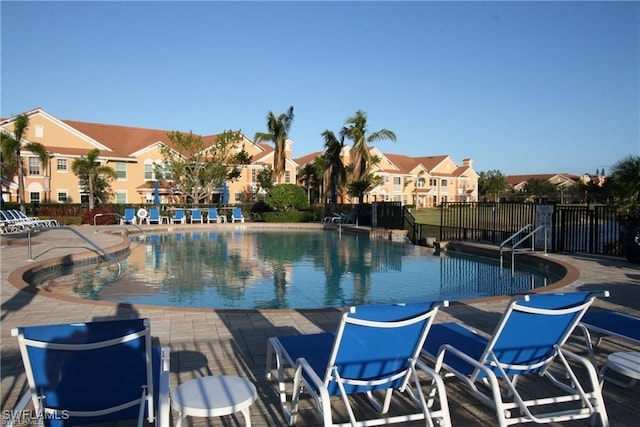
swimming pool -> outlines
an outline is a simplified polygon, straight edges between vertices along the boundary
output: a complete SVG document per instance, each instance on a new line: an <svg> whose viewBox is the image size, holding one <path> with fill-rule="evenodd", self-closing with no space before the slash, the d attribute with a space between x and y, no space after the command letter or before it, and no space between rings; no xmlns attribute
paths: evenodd
<svg viewBox="0 0 640 427"><path fill-rule="evenodd" d="M133 304L226 309L264 309L289 308L298 309L340 307L349 305L433 300L440 299L458 300L515 293L544 286L557 279L535 266L523 266L512 275L510 267L501 269L497 261L488 258L452 253L435 256L432 249L410 244L370 239L364 236L324 230L274 231L256 229L143 235L131 237L131 254L122 262L123 274L114 281L114 266L106 263L69 269L52 274L34 276L32 283L51 292L83 298Z"/></svg>

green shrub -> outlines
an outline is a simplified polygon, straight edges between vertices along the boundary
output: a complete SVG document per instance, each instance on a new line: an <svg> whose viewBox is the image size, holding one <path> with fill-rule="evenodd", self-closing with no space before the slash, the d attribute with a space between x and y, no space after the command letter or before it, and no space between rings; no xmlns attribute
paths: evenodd
<svg viewBox="0 0 640 427"><path fill-rule="evenodd" d="M277 212L265 212L261 214L262 218L265 222L278 223L291 223L310 222L313 217L312 213L307 211L291 211L283 212L279 211Z"/></svg>
<svg viewBox="0 0 640 427"><path fill-rule="evenodd" d="M309 205L306 194L303 188L293 184L279 184L269 189L269 190L265 197L265 201L268 206L274 210L279 211L293 211L306 209Z"/></svg>

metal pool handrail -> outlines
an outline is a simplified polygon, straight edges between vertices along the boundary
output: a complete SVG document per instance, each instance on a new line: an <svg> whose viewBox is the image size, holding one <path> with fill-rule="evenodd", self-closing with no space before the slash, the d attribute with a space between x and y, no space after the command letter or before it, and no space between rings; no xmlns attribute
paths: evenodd
<svg viewBox="0 0 640 427"><path fill-rule="evenodd" d="M105 216L117 216L118 218L122 218L122 215L121 215L117 213L97 213L99 214L95 214L93 219L94 225L94 232L97 232L98 230L96 222L96 218L98 217ZM142 229L134 223L128 224L131 225L136 228L142 233L144 234L144 230Z"/></svg>
<svg viewBox="0 0 640 427"><path fill-rule="evenodd" d="M47 228L46 231L58 230L68 230L72 232L96 249L102 256L111 261L117 265L118 271L115 277L116 279L120 276L122 272L122 268L120 263L117 259L107 252L104 249L72 227L64 226L54 227ZM31 237L31 233L35 230L30 229L28 233L28 257L27 261L33 261L32 252ZM39 231L45 231L45 230L36 230Z"/></svg>
<svg viewBox="0 0 640 427"><path fill-rule="evenodd" d="M512 244L511 248L511 265L512 275L516 274L515 273L515 252L518 246L531 237L535 236L536 233L542 230L544 233L544 253L547 254L547 232L545 226L538 226L522 238L516 242ZM503 264L503 254L504 246L510 241L514 239L526 231L534 225L531 224L527 224L507 239L500 244L500 267L502 270ZM532 238L531 251L534 252L535 250L535 242Z"/></svg>

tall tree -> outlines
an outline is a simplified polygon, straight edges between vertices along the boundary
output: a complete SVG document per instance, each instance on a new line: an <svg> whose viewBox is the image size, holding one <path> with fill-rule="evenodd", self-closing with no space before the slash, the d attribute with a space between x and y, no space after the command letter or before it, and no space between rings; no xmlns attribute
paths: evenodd
<svg viewBox="0 0 640 427"><path fill-rule="evenodd" d="M100 154L99 149L94 149L89 151L86 156L82 156L78 159L74 160L71 166L72 172L82 180L86 182L89 199L89 210L93 209L95 205L96 193L96 189L103 186L102 182L108 179L112 179L116 177L116 173L110 166L102 165L97 161Z"/></svg>
<svg viewBox="0 0 640 427"><path fill-rule="evenodd" d="M331 203L334 204L337 202L337 195L344 187L346 183L346 170L341 156L344 145L344 136L340 136L340 141L330 130L325 130L322 134L324 141L325 148L324 157L324 173L323 177L324 187L331 192Z"/></svg>
<svg viewBox="0 0 640 427"><path fill-rule="evenodd" d="M479 173L478 182L478 194L482 197L491 197L494 202L498 202L501 194L503 194L507 191L508 185L506 177L498 170L491 170Z"/></svg>
<svg viewBox="0 0 640 427"><path fill-rule="evenodd" d="M545 179L530 178L525 185L527 193L534 197L539 198L554 195L558 192L558 188L549 181Z"/></svg>
<svg viewBox="0 0 640 427"><path fill-rule="evenodd" d="M611 178L612 191L616 202L623 212L630 212L640 216L640 156L632 156L630 155L616 163L612 169Z"/></svg>
<svg viewBox="0 0 640 427"><path fill-rule="evenodd" d="M359 109L354 116L347 119L344 126L341 131L341 136L351 139L353 143L351 151L352 181L361 181L367 176L370 171L371 163L371 157L368 144L387 139L396 142L396 137L395 133L387 129L383 129L367 134L367 115Z"/></svg>
<svg viewBox="0 0 640 427"><path fill-rule="evenodd" d="M2 177L11 182L17 173L18 179L18 200L21 212L26 212L25 201L24 167L22 159L22 151L29 151L37 156L43 168L47 168L48 158L48 154L45 147L41 143L30 142L23 145L22 141L28 129L29 121L28 115L24 113L16 116L14 123L13 136L3 132L1 140L2 164Z"/></svg>
<svg viewBox="0 0 640 427"><path fill-rule="evenodd" d="M215 188L221 188L224 182L228 180L236 180L241 174L242 166L250 163L250 157L244 149L242 134L238 131L225 131L217 136L214 144L210 144L191 132L185 133L175 131L167 134L173 146L159 146L165 164L171 165L171 172L174 186L181 195L191 197L194 204L211 197Z"/></svg>
<svg viewBox="0 0 640 427"><path fill-rule="evenodd" d="M254 141L257 143L264 141L274 142L274 165L273 169L274 177L279 184L285 171L286 155L286 142L294 117L293 106L290 106L286 113L275 116L273 112L269 112L266 118L268 132L259 132L255 134Z"/></svg>
<svg viewBox="0 0 640 427"><path fill-rule="evenodd" d="M312 201L312 196L311 198L312 191L317 181L316 171L315 167L313 163L306 163L300 170L299 179L307 193L307 199L311 205Z"/></svg>

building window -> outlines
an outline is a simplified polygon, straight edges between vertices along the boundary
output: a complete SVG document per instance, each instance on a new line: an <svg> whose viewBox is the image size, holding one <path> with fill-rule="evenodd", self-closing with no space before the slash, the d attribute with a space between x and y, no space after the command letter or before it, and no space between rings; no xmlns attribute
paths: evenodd
<svg viewBox="0 0 640 427"><path fill-rule="evenodd" d="M126 169L126 163L122 162L116 162L115 165L115 170L117 179L125 179L127 178Z"/></svg>
<svg viewBox="0 0 640 427"><path fill-rule="evenodd" d="M425 178L420 177L420 178L417 179L417 183L416 187L419 188L424 188L425 184Z"/></svg>
<svg viewBox="0 0 640 427"><path fill-rule="evenodd" d="M286 170L288 171L285 171L285 183L290 183L291 181L291 175L290 171Z"/></svg>
<svg viewBox="0 0 640 427"><path fill-rule="evenodd" d="M40 203L40 192L30 192L30 202L33 203Z"/></svg>
<svg viewBox="0 0 640 427"><path fill-rule="evenodd" d="M38 138L43 138L44 136L44 126L42 125L36 125L35 128L35 137Z"/></svg>
<svg viewBox="0 0 640 427"><path fill-rule="evenodd" d="M40 162L38 158L36 157L29 157L28 162L29 162L28 173L30 175L40 175Z"/></svg>
<svg viewBox="0 0 640 427"><path fill-rule="evenodd" d="M255 169L251 169L251 182L255 183L256 181L257 183L257 170Z"/></svg>
<svg viewBox="0 0 640 427"><path fill-rule="evenodd" d="M171 180L172 178L172 165L169 163L168 163L164 165L164 179L167 180ZM158 178L161 178L159 175Z"/></svg>
<svg viewBox="0 0 640 427"><path fill-rule="evenodd" d="M145 164L144 167L144 179L147 181L153 180L153 165L151 164Z"/></svg>
<svg viewBox="0 0 640 427"><path fill-rule="evenodd" d="M126 204L127 202L127 193L125 192L115 192L115 200L117 204Z"/></svg>
<svg viewBox="0 0 640 427"><path fill-rule="evenodd" d="M56 162L56 165L57 171L62 172L67 172L68 170L68 159L64 158L58 158Z"/></svg>
<svg viewBox="0 0 640 427"><path fill-rule="evenodd" d="M57 195L57 201L60 203L66 203L69 201L68 192L64 191L66 192L58 192Z"/></svg>
<svg viewBox="0 0 640 427"><path fill-rule="evenodd" d="M241 202L242 202L242 192L235 192L235 201L236 203Z"/></svg>
<svg viewBox="0 0 640 427"><path fill-rule="evenodd" d="M441 186L443 187L447 187L447 180L445 179L444 178L441 182Z"/></svg>
<svg viewBox="0 0 640 427"><path fill-rule="evenodd" d="M436 187L437 185L437 180L432 178L429 181L431 187Z"/></svg>

